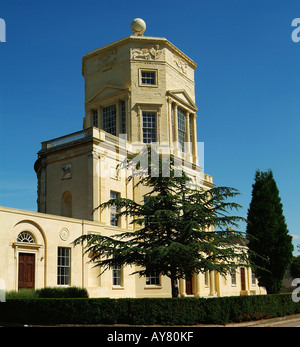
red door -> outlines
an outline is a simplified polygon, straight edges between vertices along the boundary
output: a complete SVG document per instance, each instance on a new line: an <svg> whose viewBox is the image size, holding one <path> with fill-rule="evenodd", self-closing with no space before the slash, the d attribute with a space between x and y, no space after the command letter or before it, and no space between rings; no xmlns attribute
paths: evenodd
<svg viewBox="0 0 300 347"><path fill-rule="evenodd" d="M33 254L19 253L19 262L18 283L18 289L32 289L34 288L34 284L35 262L35 255Z"/></svg>

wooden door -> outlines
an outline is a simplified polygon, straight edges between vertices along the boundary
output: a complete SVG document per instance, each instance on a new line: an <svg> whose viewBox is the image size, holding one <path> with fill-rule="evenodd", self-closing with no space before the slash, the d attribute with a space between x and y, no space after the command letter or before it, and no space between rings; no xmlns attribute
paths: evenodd
<svg viewBox="0 0 300 347"><path fill-rule="evenodd" d="M240 270L241 276L241 290L246 290L245 274L245 268L241 268Z"/></svg>
<svg viewBox="0 0 300 347"><path fill-rule="evenodd" d="M186 295L192 295L193 293L193 289L192 276L188 276L188 278L187 276L185 280L186 288Z"/></svg>
<svg viewBox="0 0 300 347"><path fill-rule="evenodd" d="M19 253L19 263L18 282L18 289L32 289L34 288L35 266L35 254Z"/></svg>

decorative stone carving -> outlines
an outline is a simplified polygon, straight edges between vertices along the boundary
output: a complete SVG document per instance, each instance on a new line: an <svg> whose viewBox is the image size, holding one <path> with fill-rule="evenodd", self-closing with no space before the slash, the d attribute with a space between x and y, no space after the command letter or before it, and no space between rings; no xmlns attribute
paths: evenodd
<svg viewBox="0 0 300 347"><path fill-rule="evenodd" d="M101 56L99 59L99 65L98 72L104 72L112 69L113 67L117 62L117 51L118 50L114 49L109 53L104 56Z"/></svg>
<svg viewBox="0 0 300 347"><path fill-rule="evenodd" d="M188 65L184 60L180 58L175 55L173 55L174 61L174 63L177 69L184 74L187 75L187 69Z"/></svg>
<svg viewBox="0 0 300 347"><path fill-rule="evenodd" d="M155 45L155 47L149 48L141 48L143 49L138 48L132 49L132 55L131 55L133 60L157 60L161 54L162 50L159 49L159 45Z"/></svg>
<svg viewBox="0 0 300 347"><path fill-rule="evenodd" d="M60 238L64 241L67 241L70 235L70 233L68 229L66 228L62 228L64 229L61 229L59 234Z"/></svg>
<svg viewBox="0 0 300 347"><path fill-rule="evenodd" d="M72 164L64 164L66 165L62 165L61 179L64 180L64 179L68 179L72 178Z"/></svg>

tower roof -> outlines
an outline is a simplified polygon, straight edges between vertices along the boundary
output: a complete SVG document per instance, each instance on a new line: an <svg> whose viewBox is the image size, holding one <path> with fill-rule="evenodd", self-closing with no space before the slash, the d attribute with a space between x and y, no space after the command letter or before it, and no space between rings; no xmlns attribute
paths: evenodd
<svg viewBox="0 0 300 347"><path fill-rule="evenodd" d="M129 45L136 46L149 44L150 45L158 45L164 47L166 47L183 59L194 69L196 69L197 65L196 63L179 49L169 41L166 38L160 37L143 36L142 34L144 29L135 22L137 19L131 23L135 23L132 29L134 34L111 43L97 49L89 52L84 55L82 61L83 64L82 69L82 73L84 76L84 64L85 60L95 56L99 54L103 54L106 51L115 49L122 46ZM138 28L140 28L139 35L137 32Z"/></svg>

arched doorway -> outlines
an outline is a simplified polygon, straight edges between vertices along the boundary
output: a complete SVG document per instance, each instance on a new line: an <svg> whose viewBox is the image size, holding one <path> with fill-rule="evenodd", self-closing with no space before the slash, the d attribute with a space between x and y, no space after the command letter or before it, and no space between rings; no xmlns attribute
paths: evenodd
<svg viewBox="0 0 300 347"><path fill-rule="evenodd" d="M36 221L26 219L18 222L14 227L12 231L12 236L11 243L14 250L11 255L13 256L9 261L14 268L14 279L10 286L11 290L26 289L32 289L44 287L46 279L46 240L44 231Z"/></svg>
<svg viewBox="0 0 300 347"><path fill-rule="evenodd" d="M34 289L35 285L35 253L29 251L31 250L30 246L33 246L37 243L34 237L29 231L24 231L19 234L17 238L17 242L28 246L28 253L22 252L18 252L18 289Z"/></svg>
<svg viewBox="0 0 300 347"><path fill-rule="evenodd" d="M62 200L61 215L65 217L72 217L72 195L70 191L65 191L62 196Z"/></svg>

